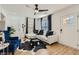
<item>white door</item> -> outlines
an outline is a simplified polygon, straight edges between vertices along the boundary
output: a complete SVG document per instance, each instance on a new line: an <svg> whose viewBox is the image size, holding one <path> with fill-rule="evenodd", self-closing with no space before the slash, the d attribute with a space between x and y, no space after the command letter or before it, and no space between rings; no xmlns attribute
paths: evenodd
<svg viewBox="0 0 79 59"><path fill-rule="evenodd" d="M74 14L73 15L63 16L61 20L61 27L62 31L60 35L61 35L60 42L61 43L71 47L77 48L77 44L76 33L77 32L76 29L76 18Z"/></svg>
<svg viewBox="0 0 79 59"><path fill-rule="evenodd" d="M77 17L77 46L79 50L79 14Z"/></svg>

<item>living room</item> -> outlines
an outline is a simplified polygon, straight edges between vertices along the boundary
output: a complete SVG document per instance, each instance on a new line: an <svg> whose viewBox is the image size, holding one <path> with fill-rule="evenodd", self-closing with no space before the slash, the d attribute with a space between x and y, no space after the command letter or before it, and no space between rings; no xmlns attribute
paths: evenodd
<svg viewBox="0 0 79 59"><path fill-rule="evenodd" d="M79 43L78 36L79 28L78 24L79 25L78 21L79 17L78 19L79 13L78 14L79 10L79 5L69 4L1 4L0 7L0 18L1 16L0 25L0 30L2 37L2 42L0 39L1 43L0 41L1 44L5 44L6 42L10 43L5 47L6 48L0 49L1 55L63 55L65 54L70 55L74 55L79 54ZM60 52L63 51L65 52ZM30 47L29 45L30 43Z"/></svg>

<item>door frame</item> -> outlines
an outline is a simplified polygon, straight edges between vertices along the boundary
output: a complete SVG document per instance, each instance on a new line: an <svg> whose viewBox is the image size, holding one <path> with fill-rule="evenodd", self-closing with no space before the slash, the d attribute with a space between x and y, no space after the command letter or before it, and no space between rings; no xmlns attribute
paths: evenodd
<svg viewBox="0 0 79 59"><path fill-rule="evenodd" d="M78 22L79 12L77 12L76 14L77 18L76 16L77 22L77 47L79 50L79 30L78 26L79 28Z"/></svg>
<svg viewBox="0 0 79 59"><path fill-rule="evenodd" d="M62 40L62 34L63 30L62 28L64 28L63 27L63 17L67 17L72 15L73 16L74 16L75 21L76 19L75 23L76 21L75 26L76 26L75 29L77 33L77 12L75 12L73 13L66 14L60 17L60 30L61 30L62 29L62 30L62 31L60 31L60 35L60 40ZM76 44L75 47L72 48L79 48L77 46L78 44L78 40L77 42L78 38L77 40L77 34L75 34L76 39L75 37L75 39L77 43L77 44L75 43ZM62 44L64 43L59 42ZM66 45L65 43L64 45ZM70 47L72 47L71 45ZM68 45L67 44L67 46L68 46Z"/></svg>

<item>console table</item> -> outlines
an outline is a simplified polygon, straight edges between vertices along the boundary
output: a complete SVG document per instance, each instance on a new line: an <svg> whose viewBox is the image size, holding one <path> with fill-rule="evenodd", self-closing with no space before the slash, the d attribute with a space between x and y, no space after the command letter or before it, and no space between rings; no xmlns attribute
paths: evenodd
<svg viewBox="0 0 79 59"><path fill-rule="evenodd" d="M2 54L4 55L4 49L7 48L7 55L8 53L8 49L9 43L3 43L1 44L0 45L0 50L2 50L3 51Z"/></svg>

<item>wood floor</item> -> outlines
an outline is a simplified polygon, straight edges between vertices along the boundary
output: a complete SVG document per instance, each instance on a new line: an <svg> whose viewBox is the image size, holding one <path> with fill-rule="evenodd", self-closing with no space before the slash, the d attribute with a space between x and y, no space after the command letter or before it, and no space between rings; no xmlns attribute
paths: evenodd
<svg viewBox="0 0 79 59"><path fill-rule="evenodd" d="M48 50L49 55L79 55L79 50L66 46L58 43L54 43L56 44L49 45L47 50Z"/></svg>
<svg viewBox="0 0 79 59"><path fill-rule="evenodd" d="M37 52L33 54L32 51L28 51L27 53L27 51L25 52L18 50L20 51L17 50L15 54L16 55L79 55L79 50L69 47L63 45L58 43L55 43L51 45L47 45L47 49L41 49L37 51ZM29 53L28 54L28 52L29 52Z"/></svg>

